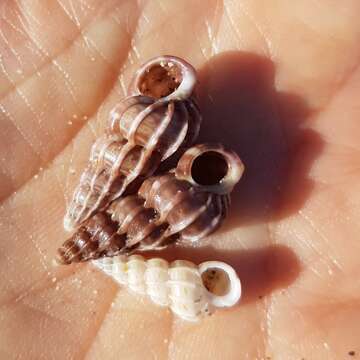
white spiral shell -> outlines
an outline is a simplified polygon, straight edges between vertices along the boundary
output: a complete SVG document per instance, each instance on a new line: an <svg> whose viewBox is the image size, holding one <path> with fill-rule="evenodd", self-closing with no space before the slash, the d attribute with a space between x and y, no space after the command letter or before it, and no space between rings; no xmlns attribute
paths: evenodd
<svg viewBox="0 0 360 360"><path fill-rule="evenodd" d="M136 293L149 296L154 303L161 306L168 306L173 312L184 320L195 321L211 313L215 307L231 307L239 301L241 294L241 283L236 273L232 267L222 262L216 261L205 262L197 266L188 261L178 260L169 264L166 260L159 258L145 260L142 256L134 255L130 256L118 256L94 260L93 264L102 270L120 284L127 286ZM216 271L222 271L226 276L215 276ZM204 277L207 271L213 272L212 277ZM223 289L220 294L216 291L219 287Z"/></svg>

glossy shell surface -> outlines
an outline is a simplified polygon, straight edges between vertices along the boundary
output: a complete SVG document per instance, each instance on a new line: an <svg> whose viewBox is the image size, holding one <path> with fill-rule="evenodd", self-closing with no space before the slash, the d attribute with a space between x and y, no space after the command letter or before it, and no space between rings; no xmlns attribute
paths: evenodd
<svg viewBox="0 0 360 360"><path fill-rule="evenodd" d="M166 223L168 226L164 235L169 236L178 234L181 239L192 241L197 241L211 233L219 226L226 215L230 204L230 199L228 195L220 195L202 191L196 187L192 186L189 182L177 179L174 173L169 173L164 175L152 177L144 181L138 192L139 196L144 199L144 208L153 208L158 216L157 222L162 224Z"/></svg>
<svg viewBox="0 0 360 360"><path fill-rule="evenodd" d="M140 187L136 195L130 195L118 198L104 211L84 222L82 227L59 249L59 262L67 264L73 262L88 260L119 253L124 253L128 254L136 251L159 250L175 242L184 241L195 242L207 236L218 228L228 212L230 204L230 197L229 193L240 178L243 171L243 166L236 154L230 151L226 151L219 145L196 145L185 153L180 160L177 168L163 175L153 176L145 180ZM218 161L211 162L205 159L207 169L205 173L209 175L210 179L203 179L205 184L200 184L186 177L191 177L198 166L202 169L202 163L196 164L196 157L191 155L197 151L201 155L207 152L211 152L211 156L221 156L220 160L227 166L218 173ZM107 238L97 236L98 232L104 222L108 228L113 229L122 240L116 244L123 246L114 250L113 242L110 252L106 251ZM188 161L191 165L189 172L186 168ZM229 176L229 172L235 172L236 176ZM223 179L227 181L222 189ZM83 248L85 256L81 255ZM76 257L73 253L76 248ZM231 165L234 169L229 170ZM87 251L91 248L92 252Z"/></svg>
<svg viewBox="0 0 360 360"><path fill-rule="evenodd" d="M137 251L159 250L175 242L182 241L197 241L214 231L221 223L227 213L230 201L228 195L221 195L202 192L198 192L187 182L176 179L173 173L161 176L153 177L146 180L141 187L138 195L131 195L117 199L109 207L106 212L99 212L85 221L82 225L62 246L58 251L58 261L63 264L86 261L106 256L113 256L120 253L128 254Z"/></svg>
<svg viewBox="0 0 360 360"><path fill-rule="evenodd" d="M191 65L180 59L168 56L154 59L141 67L134 77L131 93L135 94L124 99L111 111L109 126L106 133L96 141L92 148L89 163L83 174L71 200L64 218L64 228L68 231L72 231L91 216L108 205L111 201L120 196L127 190L129 185L151 175L163 161L172 156L179 156L194 142L198 135L201 119L200 113L192 94L196 81L196 74ZM145 81L148 88L146 94L154 95L151 91L153 87L157 88L161 84L171 79L173 75L166 70L161 72L160 76L155 74L155 80L147 81L147 76L153 78L152 70L155 65L163 69L171 68L179 74L181 80L164 93L155 92L159 97L143 95L139 89L144 89L140 84Z"/></svg>
<svg viewBox="0 0 360 360"><path fill-rule="evenodd" d="M169 307L176 315L185 320L196 321L213 312L216 307L231 307L238 303L241 296L241 283L234 269L227 264L217 261L206 262L197 266L189 261L179 260L169 263L163 259L157 258L146 260L141 256L134 255L129 257L123 256L118 256L111 258L104 258L93 261L93 264L102 270L120 284L126 286L136 294L148 295L155 304ZM220 276L220 272L225 275Z"/></svg>
<svg viewBox="0 0 360 360"><path fill-rule="evenodd" d="M193 144L198 135L201 119L200 112L197 105L193 100L175 101L166 102L139 95L127 97L116 106L111 112L109 128L112 133L119 134L125 138L130 142L145 147L149 153L155 150L161 153L163 161L175 153L179 148L183 148Z"/></svg>
<svg viewBox="0 0 360 360"><path fill-rule="evenodd" d="M105 207L113 200L123 194L130 184L139 178L144 177L153 173L160 163L161 159L160 153L153 151L152 156L148 156L146 149L128 142L115 135L104 135L96 141L92 148L89 164L81 176L80 181L74 192L72 200L68 207L64 220L64 229L70 231L78 225L82 223L100 209Z"/></svg>
<svg viewBox="0 0 360 360"><path fill-rule="evenodd" d="M76 262L82 262L103 257L109 257L117 255L124 251L126 243L126 237L117 233L118 227L116 223L112 222L109 215L103 212L99 212L83 223L79 229L67 240L63 244L58 250L57 258L57 262L64 265Z"/></svg>

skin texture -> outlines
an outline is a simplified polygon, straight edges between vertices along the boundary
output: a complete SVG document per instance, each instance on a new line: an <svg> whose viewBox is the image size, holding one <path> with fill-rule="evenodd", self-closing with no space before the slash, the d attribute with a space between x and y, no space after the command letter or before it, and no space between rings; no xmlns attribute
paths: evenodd
<svg viewBox="0 0 360 360"><path fill-rule="evenodd" d="M67 0L3 0L0 4L0 249L0 359L235 359L347 359L360 357L360 307L359 226L360 204L360 109L358 104L360 87L360 42L359 1L217 0L201 1ZM134 70L147 59L161 54L173 54L189 60L199 71L199 101L204 117L200 139L221 141L238 152L246 166L246 173L234 193L231 214L221 230L197 246L171 248L164 254L168 259L183 258L195 261L220 260L228 262L236 268L243 282L243 301L237 308L217 313L199 323L185 323L173 317L171 313L129 293L90 265L53 266L55 250L67 236L61 225L66 205L87 161L91 144L105 127L109 111L123 96Z"/></svg>

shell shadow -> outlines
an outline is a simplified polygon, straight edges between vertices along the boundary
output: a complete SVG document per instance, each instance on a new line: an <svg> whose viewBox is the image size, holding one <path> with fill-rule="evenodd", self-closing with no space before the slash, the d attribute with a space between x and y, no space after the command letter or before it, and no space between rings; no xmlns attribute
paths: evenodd
<svg viewBox="0 0 360 360"><path fill-rule="evenodd" d="M170 261L181 259L192 261L197 264L205 261L214 260L223 261L234 267L240 277L242 285L242 304L253 302L265 297L278 289L283 289L292 284L299 275L301 271L301 265L295 253L289 247L282 245L270 245L270 246L258 249L244 250L226 250L216 249L210 246L198 248L189 248L177 246L170 247L160 252L154 252L143 254L147 257L163 257Z"/></svg>
<svg viewBox="0 0 360 360"><path fill-rule="evenodd" d="M216 233L226 232L248 224L259 224L283 219L297 212L311 194L314 184L308 175L312 165L321 152L324 144L319 134L305 126L312 112L299 96L278 91L275 84L275 67L272 61L259 55L237 51L223 53L212 58L198 71L199 84L197 90L197 96L203 117L203 121L198 142L220 142L237 152L245 164L245 173L232 194L232 208L224 224ZM184 245L171 247L160 252L152 252L145 256L164 256L167 260L185 259L198 263L210 260L220 260L228 263L234 267L241 278L243 289L242 303L254 302L277 290L290 286L297 278L301 271L301 265L295 252L290 248L283 245L272 245L257 249L247 250L223 250L208 246L194 247Z"/></svg>
<svg viewBox="0 0 360 360"><path fill-rule="evenodd" d="M323 143L318 133L306 127L305 123L310 114L310 110L301 98L295 95L277 91L275 85L275 66L271 60L254 54L236 51L223 53L212 58L198 71L199 81L197 95L203 118L199 142L220 142L237 152L245 164L245 173L232 194L232 208L228 218L220 232L227 231L232 228L240 226L245 223L254 223L285 218L300 209L312 191L314 183L308 177L308 173L314 161L322 151Z"/></svg>

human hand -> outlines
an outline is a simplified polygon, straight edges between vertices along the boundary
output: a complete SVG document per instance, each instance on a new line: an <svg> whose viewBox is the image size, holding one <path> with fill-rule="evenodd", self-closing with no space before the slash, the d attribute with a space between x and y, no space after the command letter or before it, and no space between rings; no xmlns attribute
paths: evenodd
<svg viewBox="0 0 360 360"><path fill-rule="evenodd" d="M359 56L359 2L349 0L338 4L324 0L315 3L287 1L175 1L93 0L21 1L7 0L0 3L0 196L1 280L0 291L0 354L3 359L268 359L345 359L360 356L358 236L360 199L359 108L357 104L360 87ZM56 249L68 235L62 230L62 220L66 205L87 161L92 143L104 129L109 111L124 95L132 73L142 62L161 54L177 55L191 62L199 72L199 102L204 117L200 140L219 141L238 152L247 167L234 195L229 218L221 229L196 248L174 247L160 254L170 259L181 258L199 262L212 259L226 261L237 269L243 285L243 300L236 308L218 312L198 323L186 323L173 317L169 311L155 306L121 288L89 264L60 267L53 266Z"/></svg>

